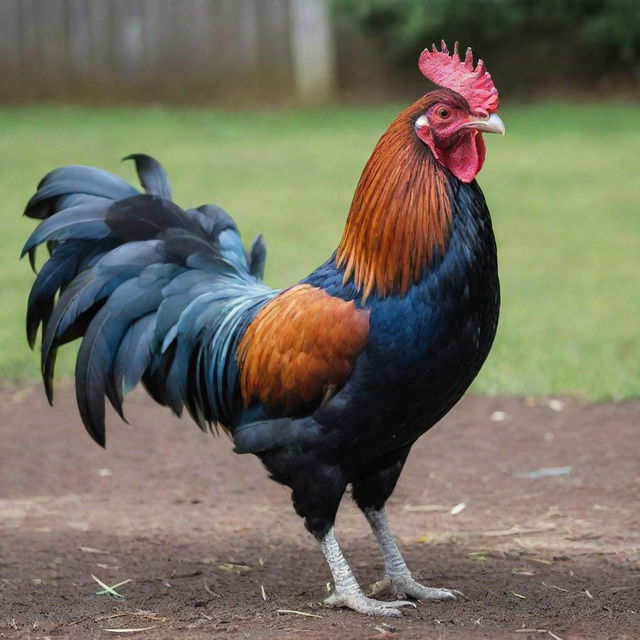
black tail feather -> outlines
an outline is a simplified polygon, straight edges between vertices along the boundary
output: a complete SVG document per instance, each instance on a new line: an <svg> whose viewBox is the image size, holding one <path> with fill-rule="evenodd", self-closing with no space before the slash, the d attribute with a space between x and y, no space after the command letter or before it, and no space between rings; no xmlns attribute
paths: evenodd
<svg viewBox="0 0 640 640"><path fill-rule="evenodd" d="M95 196L105 198L111 201L119 200L136 195L137 191L124 180L104 170L86 166L66 166L52 171L43 178L38 185L38 189L26 205L24 215L38 219L44 219L61 210L61 203L57 201L63 197L71 195L76 196ZM67 201L65 208L70 206Z"/></svg>
<svg viewBox="0 0 640 640"><path fill-rule="evenodd" d="M42 326L42 376L48 399L52 402L54 367L58 348L69 341L83 336L76 364L76 396L82 420L95 441L105 446L105 397L124 420L123 396L140 382L157 402L169 406L179 416L184 406L200 427L230 423L237 404L238 371L234 351L247 326L262 306L278 293L261 283L266 250L260 235L247 255L232 217L217 206L207 205L185 211L170 201L171 189L164 168L149 155L133 154L145 194L140 194L123 180L107 172L89 167L64 167L47 174L26 207L25 215L44 220L28 239L23 251L33 262L37 246L47 242L51 255L37 276L29 298L26 324L29 343L33 347L38 330Z"/></svg>
<svg viewBox="0 0 640 640"><path fill-rule="evenodd" d="M147 194L158 196L167 200L171 200L172 196L171 188L167 173L159 162L152 157L145 154L130 154L122 159L123 161L130 160L134 160L141 185Z"/></svg>

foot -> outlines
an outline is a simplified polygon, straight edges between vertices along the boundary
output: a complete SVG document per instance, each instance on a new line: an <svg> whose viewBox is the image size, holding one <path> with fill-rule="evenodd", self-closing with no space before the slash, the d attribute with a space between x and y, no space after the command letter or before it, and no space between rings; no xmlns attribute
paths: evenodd
<svg viewBox="0 0 640 640"><path fill-rule="evenodd" d="M395 577L391 579L387 577L381 581L372 585L371 595L377 595L385 591L389 593L394 597L402 598L408 596L422 601L429 600L455 600L459 598L467 598L461 591L442 588L434 588L425 586L419 583L409 574Z"/></svg>
<svg viewBox="0 0 640 640"><path fill-rule="evenodd" d="M365 615L377 616L400 617L402 614L399 607L408 606L417 606L413 603L405 600L385 601L380 601L366 597L362 592L354 594L344 594L334 593L323 601L325 605L333 607L343 607L348 608Z"/></svg>

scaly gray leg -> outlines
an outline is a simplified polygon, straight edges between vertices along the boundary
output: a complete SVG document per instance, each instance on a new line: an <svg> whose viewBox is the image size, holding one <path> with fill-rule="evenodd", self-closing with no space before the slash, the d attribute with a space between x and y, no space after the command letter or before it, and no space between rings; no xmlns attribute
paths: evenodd
<svg viewBox="0 0 640 640"><path fill-rule="evenodd" d="M385 579L375 584L373 596L385 590L389 590L393 597L401 598L408 596L421 600L454 600L458 597L466 597L460 591L441 588L434 588L425 586L414 580L398 547L389 526L384 508L378 511L371 509L364 512L383 554L385 567Z"/></svg>
<svg viewBox="0 0 640 640"><path fill-rule="evenodd" d="M324 600L325 604L332 606L349 608L359 613L369 615L392 616L396 617L402 615L398 607L407 606L416 606L411 602L400 600L390 602L380 601L366 597L360 588L349 566L346 561L334 536L332 527L319 543L329 565L334 581L334 593Z"/></svg>

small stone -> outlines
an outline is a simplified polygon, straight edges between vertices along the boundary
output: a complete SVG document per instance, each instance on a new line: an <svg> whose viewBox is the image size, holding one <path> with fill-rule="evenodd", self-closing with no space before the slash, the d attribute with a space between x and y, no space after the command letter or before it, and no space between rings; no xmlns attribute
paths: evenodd
<svg viewBox="0 0 640 640"><path fill-rule="evenodd" d="M547 403L547 406L552 410L558 412L562 411L565 407L566 406L564 402L560 400L551 398Z"/></svg>

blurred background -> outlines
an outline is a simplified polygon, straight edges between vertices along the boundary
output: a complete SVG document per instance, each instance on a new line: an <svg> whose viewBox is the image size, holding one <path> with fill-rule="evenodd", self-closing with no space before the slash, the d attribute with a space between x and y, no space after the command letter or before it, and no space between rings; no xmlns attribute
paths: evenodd
<svg viewBox="0 0 640 640"><path fill-rule="evenodd" d="M504 139L487 139L488 159L479 179L493 215L501 261L503 311L496 346L474 388L479 393L530 395L574 395L588 399L622 399L640 395L640 286L638 276L640 249L640 9L634 0L186 0L0 0L0 194L2 201L0 245L0 379L23 381L38 377L37 356L29 352L24 338L23 315L32 276L27 263L16 258L33 224L19 215L41 176L63 164L95 164L133 180L133 168L118 161L130 152L147 152L161 159L173 180L176 202L187 207L213 201L231 212L248 241L260 230L265 233L269 249L266 280L277 287L292 284L324 260L336 246L357 179L377 139L398 111L431 88L416 68L418 54L432 42L458 40L485 60L501 95L501 114L509 132ZM69 348L58 369L67 376L74 372Z"/></svg>

